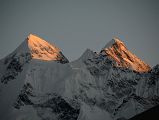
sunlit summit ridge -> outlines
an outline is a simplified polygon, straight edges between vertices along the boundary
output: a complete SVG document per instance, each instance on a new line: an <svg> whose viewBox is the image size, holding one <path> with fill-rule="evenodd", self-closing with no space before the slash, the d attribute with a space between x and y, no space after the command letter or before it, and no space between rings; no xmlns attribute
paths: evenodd
<svg viewBox="0 0 159 120"><path fill-rule="evenodd" d="M117 65L117 66L122 67L130 68L136 71L141 72L146 72L150 70L151 69L149 65L145 63L135 55L129 51L125 45L120 39L115 37L116 38L114 38L107 44L106 45L102 50L101 53L105 54L110 57L115 61L116 61Z"/></svg>

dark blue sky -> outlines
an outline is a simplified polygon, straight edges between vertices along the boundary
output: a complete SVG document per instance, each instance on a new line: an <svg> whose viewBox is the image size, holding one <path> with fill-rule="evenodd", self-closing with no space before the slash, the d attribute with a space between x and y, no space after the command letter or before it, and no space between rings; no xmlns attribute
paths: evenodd
<svg viewBox="0 0 159 120"><path fill-rule="evenodd" d="M11 52L22 42L23 42L29 33L33 33L38 35L48 41L55 44L60 48L61 48L65 56L71 61L76 59L88 48L98 52L108 42L115 36L121 38L125 43L129 49L131 51L143 60L153 66L159 62L159 37L158 39L159 31L159 0L0 0L0 13L1 17L0 22L0 38L1 36L0 45L0 58L2 58Z"/></svg>

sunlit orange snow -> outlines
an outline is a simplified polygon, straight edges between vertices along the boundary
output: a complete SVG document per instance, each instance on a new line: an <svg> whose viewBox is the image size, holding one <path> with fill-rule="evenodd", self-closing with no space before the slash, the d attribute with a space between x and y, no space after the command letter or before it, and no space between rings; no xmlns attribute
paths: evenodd
<svg viewBox="0 0 159 120"><path fill-rule="evenodd" d="M28 44L29 48L31 51L32 58L37 59L46 60L48 61L53 60L57 60L59 59L58 55L59 56L60 49L58 48L54 45L49 44L49 43L42 39L32 34L30 34L27 39L28 40Z"/></svg>
<svg viewBox="0 0 159 120"><path fill-rule="evenodd" d="M121 42L118 38L114 38L114 42L110 47L106 48L103 48L105 49L101 51L104 52L109 56L116 61L117 65L117 66L122 67L130 68L136 71L141 72L146 72L150 70L151 69L149 65L145 63L141 60L135 55L130 52L126 47L123 42Z"/></svg>

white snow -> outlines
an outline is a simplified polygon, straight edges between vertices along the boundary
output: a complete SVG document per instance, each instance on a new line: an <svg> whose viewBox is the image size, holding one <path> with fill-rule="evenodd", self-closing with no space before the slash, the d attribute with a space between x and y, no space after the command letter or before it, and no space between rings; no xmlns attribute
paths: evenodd
<svg viewBox="0 0 159 120"><path fill-rule="evenodd" d="M84 103L82 103L81 108L80 114L78 120L113 120L110 114L107 112L103 110L102 110L99 108L95 106L90 106Z"/></svg>

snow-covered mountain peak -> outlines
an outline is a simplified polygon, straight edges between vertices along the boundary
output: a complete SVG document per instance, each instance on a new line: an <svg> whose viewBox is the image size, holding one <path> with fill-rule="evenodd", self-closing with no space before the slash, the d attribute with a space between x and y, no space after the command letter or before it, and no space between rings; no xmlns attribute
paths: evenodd
<svg viewBox="0 0 159 120"><path fill-rule="evenodd" d="M17 47L15 51L14 51L10 54L4 58L2 59L0 63L4 63L0 65L2 65L0 71L2 68L4 72L2 73L0 73L1 82L5 84L6 84L10 81L16 78L19 72L22 72L25 67L25 65L31 61L35 60L46 61L54 61L60 63L67 63L69 62L67 58L63 55L59 48L58 48L54 45L53 45L38 37L35 35L31 34L18 46L20 47Z"/></svg>
<svg viewBox="0 0 159 120"><path fill-rule="evenodd" d="M28 44L29 50L30 48L32 58L34 59L47 60L47 61L54 60L58 60L63 59L59 56L61 56L61 53L59 48L54 45L49 43L42 39L36 36L37 35L30 34L27 38Z"/></svg>
<svg viewBox="0 0 159 120"><path fill-rule="evenodd" d="M105 54L110 57L115 61L116 61L117 65L117 66L122 67L129 68L136 71L141 72L146 72L150 70L151 69L149 65L145 63L135 55L129 51L125 45L120 39L115 37L116 38L114 38L107 44L106 45L101 51L102 54Z"/></svg>
<svg viewBox="0 0 159 120"><path fill-rule="evenodd" d="M54 50L58 52L61 50L56 46L52 44L49 43L43 39L33 34L29 34L29 36L27 38L28 42L28 46L32 49L36 48L34 47L39 47L43 46L50 47Z"/></svg>
<svg viewBox="0 0 159 120"><path fill-rule="evenodd" d="M85 51L79 59L85 60L89 58L91 58L97 54L98 53L96 53L89 49L86 49Z"/></svg>
<svg viewBox="0 0 159 120"><path fill-rule="evenodd" d="M124 44L119 38L115 37L112 39L112 40L107 43L103 49L109 48L110 47L114 44L121 45L126 47Z"/></svg>

